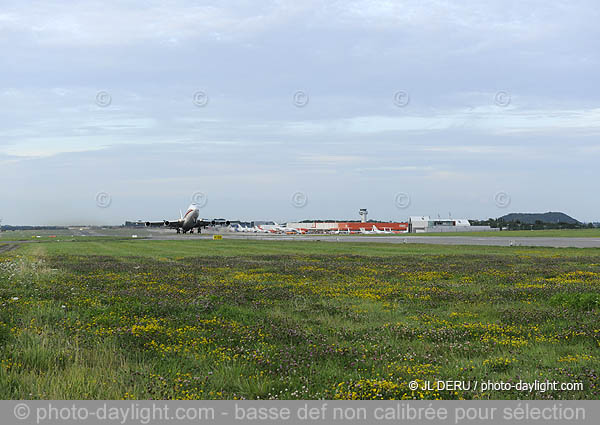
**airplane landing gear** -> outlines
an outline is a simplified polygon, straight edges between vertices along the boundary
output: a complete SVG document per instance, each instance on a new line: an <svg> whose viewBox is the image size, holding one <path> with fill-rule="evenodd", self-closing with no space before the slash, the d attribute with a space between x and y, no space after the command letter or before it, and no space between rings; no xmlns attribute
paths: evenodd
<svg viewBox="0 0 600 425"><path fill-rule="evenodd" d="M177 234L179 234L181 233L181 230L178 228L177 230L176 228Z"/></svg>
<svg viewBox="0 0 600 425"><path fill-rule="evenodd" d="M190 229L190 234L193 234L194 233L194 229L192 229L194 228Z"/></svg>

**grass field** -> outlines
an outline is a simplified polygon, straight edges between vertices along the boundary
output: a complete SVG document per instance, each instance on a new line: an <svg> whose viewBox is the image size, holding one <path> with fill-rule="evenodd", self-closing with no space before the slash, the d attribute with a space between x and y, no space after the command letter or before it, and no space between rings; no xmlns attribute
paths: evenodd
<svg viewBox="0 0 600 425"><path fill-rule="evenodd" d="M134 234L143 237L149 236L151 233L144 228L106 228L74 230L68 229L44 230L18 230L4 231L0 232L0 241L35 241L66 240L78 240L85 241L89 239L103 239L130 238Z"/></svg>
<svg viewBox="0 0 600 425"><path fill-rule="evenodd" d="M529 230L515 230L466 232L441 232L437 233L433 232L429 233L419 233L418 236L460 236L483 237L553 237L551 238L562 237L568 238L572 237L583 238L600 238L600 228L595 228L593 229L567 229Z"/></svg>
<svg viewBox="0 0 600 425"><path fill-rule="evenodd" d="M141 238L150 237L157 233L143 228L102 228L85 230L71 230L67 229L53 230L39 230L5 231L0 233L0 241L27 241L31 240L44 242L52 239L51 235L63 241L68 240L82 241L93 240L106 240L118 238L128 239L134 234ZM502 231L460 232L424 233L412 234L405 234L404 237L419 236L450 236L485 237L535 237L594 238L600 238L600 228L593 229L566 229L562 230ZM374 236L385 238L396 234L369 234L370 238ZM335 235L342 238L346 235ZM310 237L318 237L317 234Z"/></svg>
<svg viewBox="0 0 600 425"><path fill-rule="evenodd" d="M598 374L600 363L600 250L508 247L479 247L359 243L289 242L231 240L145 241L92 240L84 242L30 243L0 254L0 397L5 398L81 399L216 398L329 398L333 399L414 398L512 398L599 399ZM410 391L409 381L464 380L469 381L538 381L581 382L584 390L540 392L460 390L456 391Z"/></svg>

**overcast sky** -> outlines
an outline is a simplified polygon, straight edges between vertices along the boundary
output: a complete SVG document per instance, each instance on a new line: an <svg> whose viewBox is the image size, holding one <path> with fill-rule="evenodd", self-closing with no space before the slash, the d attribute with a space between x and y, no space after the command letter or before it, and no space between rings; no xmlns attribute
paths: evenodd
<svg viewBox="0 0 600 425"><path fill-rule="evenodd" d="M510 212L563 211L583 221L600 220L599 172L600 146L600 9L596 1L350 1L197 1L193 0L0 1L0 216L5 224L121 223L127 219L171 219L194 198L204 204L201 215L207 218L251 219L358 218L358 208L369 208L371 218L402 220L412 215L477 218L497 217Z"/></svg>

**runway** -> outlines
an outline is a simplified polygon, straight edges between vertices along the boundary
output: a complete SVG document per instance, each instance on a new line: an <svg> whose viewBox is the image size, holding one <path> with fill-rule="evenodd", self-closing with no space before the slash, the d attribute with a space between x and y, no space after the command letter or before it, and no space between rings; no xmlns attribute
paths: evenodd
<svg viewBox="0 0 600 425"><path fill-rule="evenodd" d="M212 239L213 234L221 234L224 239L243 240L286 241L302 242L307 241L315 241L343 243L375 243L408 244L458 245L485 246L505 246L571 248L600 248L600 238L594 237L516 237L504 236L500 237L492 236L425 236L405 234L399 235L295 235L252 233L219 233L209 230L200 234L176 234L173 230L159 229L138 229L132 230L96 229L92 231L76 231L69 235L60 235L52 241L60 242L61 238L67 239L70 235L85 240L86 237L94 236L113 237L121 239L140 241L157 240L199 240ZM6 240L0 241L0 252L11 250L23 243L49 242L45 235L42 240L37 238L26 240Z"/></svg>
<svg viewBox="0 0 600 425"><path fill-rule="evenodd" d="M454 245L508 246L522 246L568 248L600 248L600 238L539 237L488 237L466 236L433 236L391 235L381 236L359 235L280 235L258 234L242 235L234 234L223 234L223 239L250 240L286 241L310 241L368 243L366 242L402 244L408 243L419 244ZM188 235L166 234L161 232L161 234L155 234L145 239L164 240L212 239L212 234Z"/></svg>

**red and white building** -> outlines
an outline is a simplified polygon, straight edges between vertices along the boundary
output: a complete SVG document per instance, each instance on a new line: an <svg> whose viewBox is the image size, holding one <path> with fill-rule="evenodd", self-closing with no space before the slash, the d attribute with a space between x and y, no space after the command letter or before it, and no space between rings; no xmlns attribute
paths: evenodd
<svg viewBox="0 0 600 425"><path fill-rule="evenodd" d="M407 233L409 227L407 222L307 222L293 222L287 223L287 227L308 233L330 233L334 232L353 233L376 232Z"/></svg>

